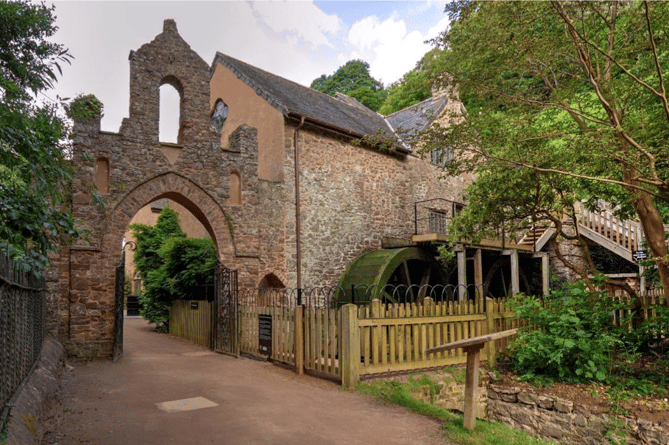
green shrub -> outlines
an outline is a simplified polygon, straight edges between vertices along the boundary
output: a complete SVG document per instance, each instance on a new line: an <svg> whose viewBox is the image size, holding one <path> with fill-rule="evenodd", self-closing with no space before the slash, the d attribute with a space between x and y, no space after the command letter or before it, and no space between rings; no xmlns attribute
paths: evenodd
<svg viewBox="0 0 669 445"><path fill-rule="evenodd" d="M518 337L511 345L512 354L511 359L514 370L528 378L551 379L568 382L604 381L608 380L613 364L613 355L616 348L623 349L627 346L623 340L625 336L624 329L613 326L613 310L628 309L623 303L616 302L604 292L589 292L583 283L576 283L554 292L542 300L518 294L510 305L511 310L515 311L519 319L529 324L521 329Z"/></svg>

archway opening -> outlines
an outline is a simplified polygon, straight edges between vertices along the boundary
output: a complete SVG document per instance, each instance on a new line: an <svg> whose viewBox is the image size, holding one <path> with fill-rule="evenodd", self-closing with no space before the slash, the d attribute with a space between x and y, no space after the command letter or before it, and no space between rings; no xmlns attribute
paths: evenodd
<svg viewBox="0 0 669 445"><path fill-rule="evenodd" d="M177 192L168 192L159 195L148 204L140 208L130 220L123 237L125 255L125 272L124 301L126 313L123 323L124 336L130 339L135 338L129 330L147 329L147 321L150 328L161 332L182 332L192 328L190 319L174 315L175 311L203 314L202 319L211 319L214 308L216 262L218 258L218 249L212 236L214 231L209 220L197 205ZM206 329L210 340L200 343L194 338L188 339L209 347L213 341L213 325ZM142 344L125 344L126 349L142 353ZM199 323L195 328L204 329ZM181 323L185 326L169 326ZM166 198L166 194L176 199ZM191 213L190 208L197 210Z"/></svg>

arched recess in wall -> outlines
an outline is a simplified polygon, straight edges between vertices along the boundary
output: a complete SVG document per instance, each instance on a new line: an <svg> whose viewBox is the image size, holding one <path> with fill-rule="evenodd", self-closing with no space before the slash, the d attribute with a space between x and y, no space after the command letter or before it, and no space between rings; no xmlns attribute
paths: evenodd
<svg viewBox="0 0 669 445"><path fill-rule="evenodd" d="M181 83L175 76L167 76L161 81L160 86L159 133L159 140L162 142L175 143L179 143L181 138L181 118L183 110L183 88Z"/></svg>
<svg viewBox="0 0 669 445"><path fill-rule="evenodd" d="M257 287L262 290L267 289L283 289L286 287L281 281L275 274L272 273L265 275Z"/></svg>
<svg viewBox="0 0 669 445"><path fill-rule="evenodd" d="M94 178L94 182L97 192L101 194L109 194L109 187L110 169L109 160L104 157L100 157L95 160Z"/></svg>
<svg viewBox="0 0 669 445"><path fill-rule="evenodd" d="M237 171L231 171L230 177L229 204L234 205L241 205L242 201L242 191L241 174Z"/></svg>
<svg viewBox="0 0 669 445"><path fill-rule="evenodd" d="M285 286L277 276L272 273L265 275L258 285L258 304L262 306L285 305L289 303L289 296L281 289L285 289Z"/></svg>

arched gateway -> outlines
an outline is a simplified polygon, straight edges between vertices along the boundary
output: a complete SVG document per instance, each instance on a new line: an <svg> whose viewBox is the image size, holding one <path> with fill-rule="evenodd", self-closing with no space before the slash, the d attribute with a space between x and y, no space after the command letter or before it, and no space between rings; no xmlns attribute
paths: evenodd
<svg viewBox="0 0 669 445"><path fill-rule="evenodd" d="M243 125L232 132L227 147L221 147L221 129L210 125L212 108L209 87L210 68L181 38L173 21L167 20L161 33L153 41L130 53L130 112L117 134L100 131L100 118L75 122L74 162L77 171L73 182L71 208L75 217L89 232L88 240L82 240L62 252L53 260L59 271L57 297L50 302L51 323L70 354L85 357L111 357L114 346L122 345L114 335L122 325L122 308L119 316L119 302L115 300L115 268L120 263L123 236L131 219L143 206L162 198L168 198L184 206L200 221L216 244L221 264L239 270L239 281L253 284L266 273L261 268L256 235L259 230L259 213L239 206L238 200L230 200L230 173L243 176L248 190L243 199L256 202L258 151L256 130ZM159 89L165 83L175 86L180 96L178 143L166 143L159 140L160 102ZM94 202L94 190L103 203ZM280 221L283 216L278 211L273 220Z"/></svg>

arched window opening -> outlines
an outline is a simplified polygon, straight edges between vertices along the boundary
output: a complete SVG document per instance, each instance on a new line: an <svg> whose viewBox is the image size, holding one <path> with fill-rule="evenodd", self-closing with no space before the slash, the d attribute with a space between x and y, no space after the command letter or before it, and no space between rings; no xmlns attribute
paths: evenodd
<svg viewBox="0 0 669 445"><path fill-rule="evenodd" d="M172 82L166 82L160 86L160 108L159 131L159 139L161 142L176 143L178 142L180 126L181 102L181 95L178 89L174 86Z"/></svg>
<svg viewBox="0 0 669 445"><path fill-rule="evenodd" d="M228 107L220 98L216 103L213 111L211 117L210 122L212 129L219 133L221 133L224 124L227 118L228 112Z"/></svg>
<svg viewBox="0 0 669 445"><path fill-rule="evenodd" d="M110 172L109 159L102 157L96 159L95 165L94 176L94 183L98 193L103 194L109 194L109 180Z"/></svg>
<svg viewBox="0 0 669 445"><path fill-rule="evenodd" d="M234 205L241 205L242 201L241 184L241 177L238 171L233 171L230 175L230 191L229 204Z"/></svg>

